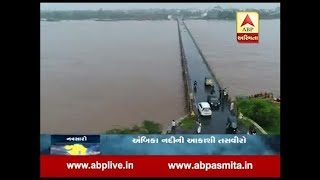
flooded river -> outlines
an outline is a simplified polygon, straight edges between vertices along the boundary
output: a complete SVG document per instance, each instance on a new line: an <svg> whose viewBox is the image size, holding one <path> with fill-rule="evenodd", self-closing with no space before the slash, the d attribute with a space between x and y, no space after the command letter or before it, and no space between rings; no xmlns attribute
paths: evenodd
<svg viewBox="0 0 320 180"><path fill-rule="evenodd" d="M41 133L62 133L66 134L87 133L91 134L104 132L109 129L115 128L128 127L148 119L161 123L165 127L170 125L171 120L181 117L185 114L184 90L182 77L178 38L177 25L175 21L131 21L109 22L81 21L64 21L60 22L41 22ZM260 44L237 44L236 39L234 21L185 21L218 77L230 90L232 95L249 94L264 91L272 91L278 95L280 91L280 20L261 20L260 25Z"/></svg>
<svg viewBox="0 0 320 180"><path fill-rule="evenodd" d="M211 67L223 85L229 89L231 95L248 95L261 92L262 91L272 91L276 96L280 95L280 20L260 20L260 40L259 44L239 44L236 40L236 26L235 21L225 21L217 20L207 21L195 20L193 21L185 21L185 22L198 44Z"/></svg>
<svg viewBox="0 0 320 180"><path fill-rule="evenodd" d="M175 21L132 21L110 22L80 21L63 21L61 22L41 22L41 133L102 133L109 129L125 127L130 127L147 119L158 122L165 126L170 125L171 120L184 116L184 93L179 48L177 26Z"/></svg>

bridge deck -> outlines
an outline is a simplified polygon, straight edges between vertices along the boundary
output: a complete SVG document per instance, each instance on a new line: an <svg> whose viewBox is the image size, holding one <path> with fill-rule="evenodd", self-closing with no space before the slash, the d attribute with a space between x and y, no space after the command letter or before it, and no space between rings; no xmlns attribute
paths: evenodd
<svg viewBox="0 0 320 180"><path fill-rule="evenodd" d="M207 96L210 95L210 87L205 87L205 77L212 78L214 83L215 93L220 98L220 86L217 81L213 74L205 63L205 62L200 53L197 47L188 31L186 25L181 21L179 21L180 30L184 53L185 53L186 62L188 70L189 78L189 85L192 86L194 81L197 81L197 91L193 92L195 100L193 109L197 112L196 103L201 102L207 102ZM226 126L227 121L227 117L231 115L229 110L230 108L230 103L224 101L222 96L221 100L221 105L219 109L214 110L211 117L200 117L202 124L202 134L224 134ZM192 89L194 87L189 87Z"/></svg>

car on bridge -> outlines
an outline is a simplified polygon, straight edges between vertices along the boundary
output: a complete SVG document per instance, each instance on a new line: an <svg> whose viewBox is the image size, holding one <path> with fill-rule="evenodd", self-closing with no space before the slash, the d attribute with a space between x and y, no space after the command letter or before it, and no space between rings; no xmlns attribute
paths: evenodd
<svg viewBox="0 0 320 180"><path fill-rule="evenodd" d="M219 107L220 103L219 99L215 94L211 94L213 95L209 95L207 98L207 101L210 105L212 107Z"/></svg>
<svg viewBox="0 0 320 180"><path fill-rule="evenodd" d="M209 103L207 102L202 102L198 103L197 107L199 112L201 116L211 116L212 114L211 108Z"/></svg>
<svg viewBox="0 0 320 180"><path fill-rule="evenodd" d="M206 77L205 78L205 86L213 86L213 79Z"/></svg>

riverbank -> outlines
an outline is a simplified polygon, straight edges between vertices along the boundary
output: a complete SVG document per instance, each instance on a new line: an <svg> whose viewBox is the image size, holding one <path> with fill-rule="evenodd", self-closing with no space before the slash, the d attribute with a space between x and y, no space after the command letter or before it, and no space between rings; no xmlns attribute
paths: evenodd
<svg viewBox="0 0 320 180"><path fill-rule="evenodd" d="M145 120L141 125L136 125L131 128L113 129L107 131L106 134L161 134L162 130L162 126L158 123L149 120Z"/></svg>
<svg viewBox="0 0 320 180"><path fill-rule="evenodd" d="M186 19L221 19L226 20L235 19L236 15L237 9L212 8L211 10L199 10L195 11L190 9L177 10L179 9L151 9L129 10L105 10L101 9L97 10L55 10L51 11L45 10L41 10L40 14L42 18L50 18L62 20L77 20L100 19L131 19L144 20L173 19L181 18ZM257 9L250 11L256 11L260 13L260 19L275 19L280 18L280 7L271 10Z"/></svg>
<svg viewBox="0 0 320 180"><path fill-rule="evenodd" d="M149 120L145 120L141 125L135 125L131 128L119 128L113 129L106 131L106 134L170 134L171 132L171 121L169 126L165 128L164 128L158 123ZM177 133L182 132L181 134L184 132L189 132L194 130L196 126L196 116L193 114L189 115L187 115L180 118L176 120L177 127L176 127L178 131Z"/></svg>
<svg viewBox="0 0 320 180"><path fill-rule="evenodd" d="M246 129L256 128L257 134L265 134L280 135L280 102L273 100L269 95L263 96L259 96L262 94L257 94L259 95L236 97L235 100L235 110L237 114L238 118L239 127ZM164 128L158 123L149 120L145 120L141 125L136 125L131 128L116 129L108 130L105 134L172 134L171 129L171 122L168 122L168 126ZM175 120L177 125L175 134L194 134L197 126L197 117L193 112L190 114L182 117Z"/></svg>

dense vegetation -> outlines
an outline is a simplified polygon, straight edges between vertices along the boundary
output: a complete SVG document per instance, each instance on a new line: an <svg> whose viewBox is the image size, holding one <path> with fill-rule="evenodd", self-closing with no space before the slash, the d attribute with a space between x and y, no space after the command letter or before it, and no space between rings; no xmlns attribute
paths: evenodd
<svg viewBox="0 0 320 180"><path fill-rule="evenodd" d="M255 98L238 98L236 99L236 103L237 111L240 112L245 116L253 120L257 123L269 133L274 134L279 134L280 130L280 105L275 103L270 99L268 98L264 98L259 97Z"/></svg>
<svg viewBox="0 0 320 180"><path fill-rule="evenodd" d="M235 20L237 11L240 11L237 9L228 9L224 10L218 7L219 8L215 8L208 11L206 16L202 18L207 19L218 19L231 20ZM259 12L260 19L275 19L280 18L280 8L275 8L277 9L270 10L258 9L260 10L254 9L245 9L245 11L254 11Z"/></svg>
<svg viewBox="0 0 320 180"><path fill-rule="evenodd" d="M72 11L41 11L41 18L46 19L50 21L61 20L86 20L90 19L103 20L167 20L169 15L173 18L180 17L186 19L235 19L237 9L223 9L218 6L210 10L190 10L186 9L182 10L170 9L160 9L138 10L103 10L101 9L96 11L92 10ZM261 19L272 19L280 17L280 7L272 10L267 10L245 9L248 11L258 11Z"/></svg>
<svg viewBox="0 0 320 180"><path fill-rule="evenodd" d="M109 130L105 133L108 134L161 134L162 130L162 128L160 124L152 121L146 120L144 120L141 126L136 125L131 128L115 129Z"/></svg>

